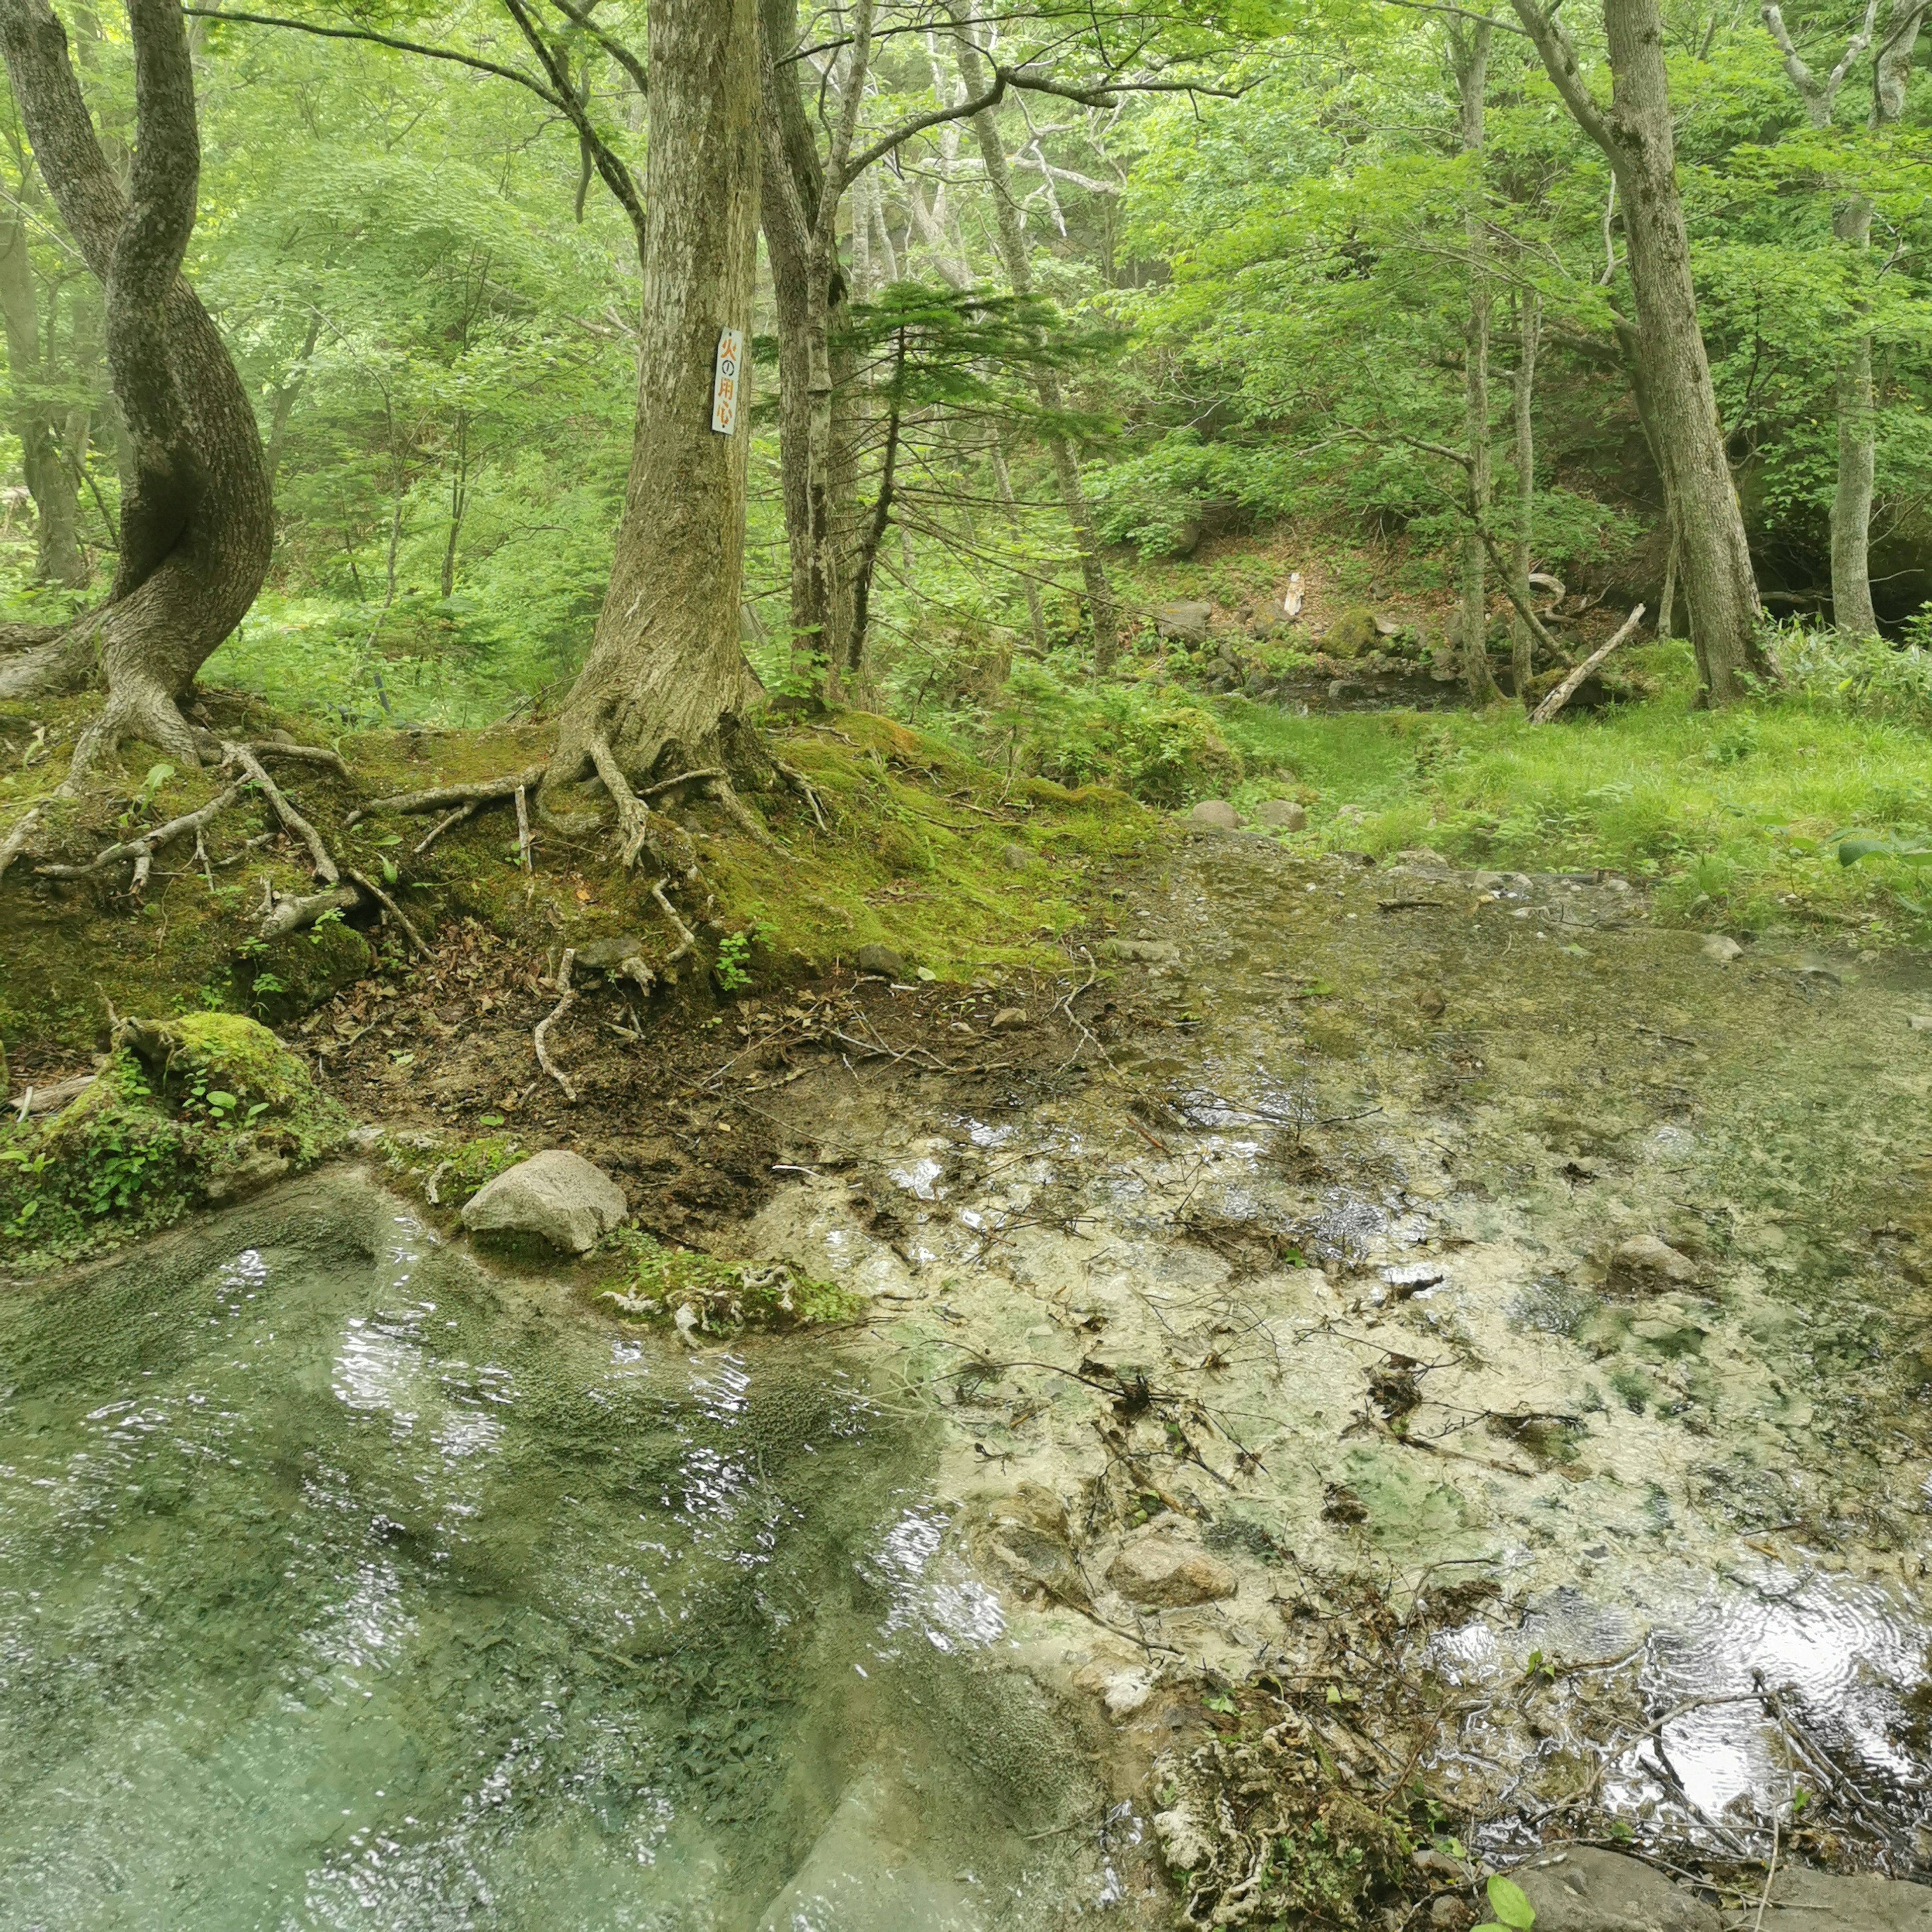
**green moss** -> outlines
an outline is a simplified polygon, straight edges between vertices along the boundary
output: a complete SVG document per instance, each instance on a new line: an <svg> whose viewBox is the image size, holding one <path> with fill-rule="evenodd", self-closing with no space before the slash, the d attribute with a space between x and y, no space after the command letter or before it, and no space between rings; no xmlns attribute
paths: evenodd
<svg viewBox="0 0 1932 1932"><path fill-rule="evenodd" d="M481 1136L471 1139L444 1142L424 1137L420 1144L386 1136L382 1144L391 1181L452 1220L472 1196L490 1180L524 1159L532 1151L518 1140L503 1136ZM433 1202L428 1198L432 1184L437 1198Z"/></svg>
<svg viewBox="0 0 1932 1932"><path fill-rule="evenodd" d="M331 920L246 952L234 970L240 1001L271 1024L286 1024L317 1006L373 970L376 955L364 935L340 920Z"/></svg>
<svg viewBox="0 0 1932 1932"><path fill-rule="evenodd" d="M862 1299L784 1262L728 1263L698 1252L667 1246L638 1230L620 1229L605 1240L598 1256L619 1265L592 1292L597 1302L630 1319L670 1322L682 1330L728 1336L748 1327L794 1328L850 1318L863 1308Z"/></svg>
<svg viewBox="0 0 1932 1932"><path fill-rule="evenodd" d="M310 1165L339 1143L350 1124L346 1112L314 1087L304 1066L265 1028L238 1016L205 1012L166 1022L124 1022L116 1048L88 1087L68 1108L45 1121L0 1126L0 1251L11 1264L29 1269L56 1265L169 1225L196 1204L224 1202Z"/></svg>

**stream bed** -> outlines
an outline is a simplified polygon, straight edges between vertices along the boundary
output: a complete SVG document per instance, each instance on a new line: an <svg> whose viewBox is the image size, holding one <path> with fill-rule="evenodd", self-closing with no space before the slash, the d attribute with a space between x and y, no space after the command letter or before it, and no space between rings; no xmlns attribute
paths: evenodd
<svg viewBox="0 0 1932 1932"><path fill-rule="evenodd" d="M1291 1760L1494 1860L1606 1834L1742 1871L1769 1851L1917 1877L1929 1868L1927 1519L1932 1471L1932 974L1916 959L1654 929L1622 880L1461 872L1421 852L1378 868L1222 834L1187 837L1118 896L1115 970L1072 982L1078 1036L1051 1076L830 1055L748 1100L778 1138L776 1189L733 1251L797 1262L868 1298L871 1319L841 1333L696 1347L593 1310L562 1284L486 1270L357 1173L325 1173L73 1280L0 1298L0 1928L604 1927L782 1932L994 1932L1008 1926L1264 1923L1308 1872L1275 1864L1268 1781L1233 1754L1260 1683ZM1011 992L989 980L952 1024L981 1042Z"/></svg>

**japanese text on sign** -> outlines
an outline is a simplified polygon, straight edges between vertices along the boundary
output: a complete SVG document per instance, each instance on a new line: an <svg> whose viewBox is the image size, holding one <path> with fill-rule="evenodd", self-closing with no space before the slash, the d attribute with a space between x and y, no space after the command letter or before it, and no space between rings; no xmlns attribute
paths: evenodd
<svg viewBox="0 0 1932 1932"><path fill-rule="evenodd" d="M742 378L743 332L733 328L722 330L717 348L711 428L716 432L729 435L734 430L739 413Z"/></svg>

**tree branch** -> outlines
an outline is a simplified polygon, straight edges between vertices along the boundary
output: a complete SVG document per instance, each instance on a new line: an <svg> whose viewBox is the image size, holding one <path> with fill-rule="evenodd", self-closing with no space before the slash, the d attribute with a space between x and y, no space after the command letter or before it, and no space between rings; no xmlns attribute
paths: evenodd
<svg viewBox="0 0 1932 1932"><path fill-rule="evenodd" d="M1553 14L1546 16L1534 0L1512 0L1513 7L1537 51L1551 80L1578 124L1616 166L1621 159L1621 152L1611 124L1596 103L1581 74L1574 46Z"/></svg>
<svg viewBox="0 0 1932 1932"><path fill-rule="evenodd" d="M510 81L537 96L558 112L567 112L563 100L532 77L516 69L455 50L435 46L367 29L328 26L292 18L188 5L181 10L185 17L206 19L226 24L248 24L278 28L320 38L364 42L418 56L463 66Z"/></svg>
<svg viewBox="0 0 1932 1932"><path fill-rule="evenodd" d="M571 0L550 0L550 4L591 37L630 76L640 95L647 94L646 70L644 63L629 48L596 24L590 11L596 0L580 8L571 4Z"/></svg>

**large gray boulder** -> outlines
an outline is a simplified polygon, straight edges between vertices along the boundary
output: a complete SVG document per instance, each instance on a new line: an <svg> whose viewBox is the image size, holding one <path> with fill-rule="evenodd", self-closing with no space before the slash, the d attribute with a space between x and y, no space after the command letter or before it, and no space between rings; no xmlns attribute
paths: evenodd
<svg viewBox="0 0 1932 1932"><path fill-rule="evenodd" d="M1202 802L1193 807L1188 815L1189 821L1194 824L1210 826L1225 830L1234 830L1240 823L1240 815L1232 803L1225 800L1216 800Z"/></svg>
<svg viewBox="0 0 1932 1932"><path fill-rule="evenodd" d="M1715 1910L1673 1883L1666 1875L1638 1859L1588 1847L1573 1846L1560 1854L1509 1873L1534 1907L1535 1932L1719 1932L1720 1919Z"/></svg>
<svg viewBox="0 0 1932 1932"><path fill-rule="evenodd" d="M1870 1875L1843 1876L1805 1868L1786 1867L1778 1874L1762 1922L1764 1932L1823 1932L1823 1928L1858 1928L1858 1932L1932 1932L1932 1888ZM1754 1928L1756 1908L1754 1902L1749 1908L1726 1919L1726 1927Z"/></svg>
<svg viewBox="0 0 1932 1932"><path fill-rule="evenodd" d="M567 1150L550 1150L533 1156L496 1177L473 1196L461 1211L463 1225L474 1234L518 1240L540 1240L563 1252L581 1255L624 1220L628 1210L626 1197L614 1181L593 1163Z"/></svg>
<svg viewBox="0 0 1932 1932"><path fill-rule="evenodd" d="M1296 831L1305 829L1307 822L1305 807L1298 802L1281 799L1264 800L1256 807L1254 816L1264 826Z"/></svg>
<svg viewBox="0 0 1932 1932"><path fill-rule="evenodd" d="M1162 638L1197 643L1206 638L1212 613L1210 606L1204 602L1181 601L1159 607L1154 614L1157 634Z"/></svg>

